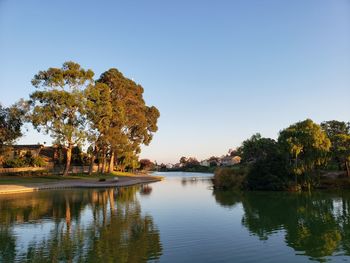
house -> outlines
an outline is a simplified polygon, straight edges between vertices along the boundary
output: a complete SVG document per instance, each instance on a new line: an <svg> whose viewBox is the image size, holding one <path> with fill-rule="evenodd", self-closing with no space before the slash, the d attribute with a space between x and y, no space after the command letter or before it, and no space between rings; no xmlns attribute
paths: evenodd
<svg viewBox="0 0 350 263"><path fill-rule="evenodd" d="M173 164L169 163L167 164L166 165L167 170L168 169L171 169L175 166Z"/></svg>
<svg viewBox="0 0 350 263"><path fill-rule="evenodd" d="M183 167L183 164L181 163L176 163L176 165L175 163L173 168L179 168Z"/></svg>
<svg viewBox="0 0 350 263"><path fill-rule="evenodd" d="M201 166L209 167L210 165L210 164L209 160L202 160L200 163Z"/></svg>
<svg viewBox="0 0 350 263"><path fill-rule="evenodd" d="M237 156L223 156L225 157L221 157L220 162L222 166L230 166L240 163L241 159L241 157Z"/></svg>
<svg viewBox="0 0 350 263"><path fill-rule="evenodd" d="M11 149L9 153L13 155L9 157L22 157L29 153L34 157L38 157L40 153L41 150L44 146L40 144L35 144L33 145L13 145L8 147L11 148Z"/></svg>

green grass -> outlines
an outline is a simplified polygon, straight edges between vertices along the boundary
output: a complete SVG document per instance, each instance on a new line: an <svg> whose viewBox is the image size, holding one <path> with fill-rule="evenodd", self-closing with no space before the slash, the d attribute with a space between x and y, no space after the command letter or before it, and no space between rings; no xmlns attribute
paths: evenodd
<svg viewBox="0 0 350 263"><path fill-rule="evenodd" d="M101 179L111 179L115 177L115 175L113 174L94 174L90 176L86 174L71 174L71 175L63 177L63 176L56 175L38 176L18 176L14 175L10 176L0 176L0 185L11 184L20 184L47 183L68 180L88 180L95 181Z"/></svg>
<svg viewBox="0 0 350 263"><path fill-rule="evenodd" d="M9 184L24 184L43 183L47 183L54 182L62 180L61 177L57 176L24 176L26 177L18 176L1 176L0 179L0 185Z"/></svg>
<svg viewBox="0 0 350 263"><path fill-rule="evenodd" d="M106 179L110 179L116 177L116 175L112 173L108 173L104 174L100 173L94 173L91 175L79 173L75 174L69 174L71 175L64 177L60 177L64 179L66 178L69 179L76 179L91 180Z"/></svg>
<svg viewBox="0 0 350 263"><path fill-rule="evenodd" d="M124 172L117 171L113 172L113 175L118 176L137 176L137 174L129 172Z"/></svg>
<svg viewBox="0 0 350 263"><path fill-rule="evenodd" d="M49 174L45 175L32 175L28 174L18 175L6 175L0 176L0 185L7 185L18 184L23 185L56 182L66 180L80 180L93 181L97 181L101 179L112 179L116 177L134 177L139 175L133 173L127 172L115 172L111 173L104 174L100 173L95 173L91 175L81 173L71 174L67 176L53 175ZM154 178L162 179L162 177L156 177Z"/></svg>

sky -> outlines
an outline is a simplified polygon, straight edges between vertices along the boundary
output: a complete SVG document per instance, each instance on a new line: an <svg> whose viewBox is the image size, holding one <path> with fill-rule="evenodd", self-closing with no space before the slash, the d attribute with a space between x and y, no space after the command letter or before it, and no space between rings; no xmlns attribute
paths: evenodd
<svg viewBox="0 0 350 263"><path fill-rule="evenodd" d="M214 155L221 156L258 131L265 137L277 138L279 131L298 121L310 118L319 123L326 120L350 121L350 0L340 0L241 0L186 0L166 1L162 0L94 1L78 1L0 0L0 102L7 107L21 98L27 98L34 89L30 82L36 72L52 67L60 67L64 61L75 61L83 67L92 69L97 77L110 68L116 68L145 88L144 97L148 105L154 105L160 110L159 129L150 145L142 148L141 158L148 158L159 163L176 162L183 156L193 156L200 160ZM51 143L50 137L39 134L26 124L28 130L18 143Z"/></svg>

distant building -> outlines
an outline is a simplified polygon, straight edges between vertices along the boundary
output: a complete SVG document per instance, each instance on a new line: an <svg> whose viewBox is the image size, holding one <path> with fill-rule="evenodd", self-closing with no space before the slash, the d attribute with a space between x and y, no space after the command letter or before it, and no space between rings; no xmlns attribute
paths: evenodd
<svg viewBox="0 0 350 263"><path fill-rule="evenodd" d="M180 168L184 165L180 163L176 163L176 165L175 163L173 168Z"/></svg>
<svg viewBox="0 0 350 263"><path fill-rule="evenodd" d="M209 167L210 165L210 164L209 160L202 160L200 163L201 166Z"/></svg>
<svg viewBox="0 0 350 263"><path fill-rule="evenodd" d="M167 164L166 165L167 170L168 169L171 169L175 166L173 164L169 163Z"/></svg>
<svg viewBox="0 0 350 263"><path fill-rule="evenodd" d="M241 159L241 157L237 156L225 156L220 158L220 164L223 166L230 166L235 165L239 163L240 163Z"/></svg>

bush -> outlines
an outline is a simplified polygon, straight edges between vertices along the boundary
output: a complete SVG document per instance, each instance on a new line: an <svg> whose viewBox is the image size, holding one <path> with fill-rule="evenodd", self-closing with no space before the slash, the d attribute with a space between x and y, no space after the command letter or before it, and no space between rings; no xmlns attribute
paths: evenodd
<svg viewBox="0 0 350 263"><path fill-rule="evenodd" d="M25 156L21 157L16 157L12 159L5 160L4 164L2 165L6 168L11 168L30 167L45 167L47 164L42 157L38 156L37 157L33 157L30 153L26 153Z"/></svg>
<svg viewBox="0 0 350 263"><path fill-rule="evenodd" d="M231 189L241 189L244 187L246 175L246 170L242 168L238 167L233 167L235 168L218 168L215 172L214 178L213 179L214 187L217 189L222 189L226 190Z"/></svg>
<svg viewBox="0 0 350 263"><path fill-rule="evenodd" d="M271 154L271 155L252 164L251 168L247 175L247 188L251 190L283 190L287 188L290 180L289 172L287 163L285 158L278 154Z"/></svg>
<svg viewBox="0 0 350 263"><path fill-rule="evenodd" d="M47 164L43 158L39 156L37 157L32 158L31 163L32 165L30 166L39 167L45 167Z"/></svg>
<svg viewBox="0 0 350 263"><path fill-rule="evenodd" d="M25 161L25 159L16 157L12 159L8 159L4 161L3 166L5 168L16 168L23 167L27 166L27 165Z"/></svg>

